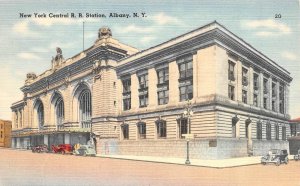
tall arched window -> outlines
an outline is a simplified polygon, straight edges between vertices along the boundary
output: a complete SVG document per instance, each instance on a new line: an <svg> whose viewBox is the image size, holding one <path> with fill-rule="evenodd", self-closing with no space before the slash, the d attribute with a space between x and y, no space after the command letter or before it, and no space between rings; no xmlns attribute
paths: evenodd
<svg viewBox="0 0 300 186"><path fill-rule="evenodd" d="M59 98L58 98L55 105L56 119L57 125L62 125L64 120L64 103L61 97Z"/></svg>
<svg viewBox="0 0 300 186"><path fill-rule="evenodd" d="M91 94L89 90L87 89L86 89L82 91L79 97L79 117L82 129L83 128L90 128L91 126L91 114L92 110L91 101Z"/></svg>
<svg viewBox="0 0 300 186"><path fill-rule="evenodd" d="M39 127L43 127L44 125L44 108L42 103L40 102L38 106L37 112L38 120Z"/></svg>

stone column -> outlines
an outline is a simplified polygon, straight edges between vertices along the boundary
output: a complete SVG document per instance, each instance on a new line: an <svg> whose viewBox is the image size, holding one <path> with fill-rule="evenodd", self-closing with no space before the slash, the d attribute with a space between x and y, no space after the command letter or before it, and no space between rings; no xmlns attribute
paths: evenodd
<svg viewBox="0 0 300 186"><path fill-rule="evenodd" d="M138 78L136 74L132 74L131 77L131 110L136 111L139 107L139 100L138 91L139 85Z"/></svg>
<svg viewBox="0 0 300 186"><path fill-rule="evenodd" d="M279 88L280 84L279 81L277 81L276 86L276 112L279 112Z"/></svg>
<svg viewBox="0 0 300 186"><path fill-rule="evenodd" d="M284 91L285 89L284 100L285 100L284 103L285 107L284 105L285 110L285 114L289 114L289 101L288 103L289 99L289 86L286 84L284 84Z"/></svg>
<svg viewBox="0 0 300 186"><path fill-rule="evenodd" d="M154 106L158 105L157 96L157 74L155 68L152 68L148 70L148 93L149 105L147 106L152 107L156 107Z"/></svg>
<svg viewBox="0 0 300 186"><path fill-rule="evenodd" d="M263 102L264 94L263 90L264 92L263 81L264 77L262 72L260 72L259 75L259 92L258 99L259 97L258 102L258 106L262 108L263 108Z"/></svg>
<svg viewBox="0 0 300 186"><path fill-rule="evenodd" d="M268 85L269 83L268 88L269 89L268 96L268 109L272 110L272 80L271 75L268 79Z"/></svg>
<svg viewBox="0 0 300 186"><path fill-rule="evenodd" d="M236 64L236 90L235 92L236 96L236 101L241 102L242 102L242 64L240 60L238 60Z"/></svg>
<svg viewBox="0 0 300 186"><path fill-rule="evenodd" d="M253 99L254 89L253 74L254 73L253 68L251 65L248 72L249 73L248 76L248 93L249 91L248 96L249 98L248 103L251 105L253 105Z"/></svg>
<svg viewBox="0 0 300 186"><path fill-rule="evenodd" d="M177 61L174 61L169 63L169 101L168 105L172 105L172 106L176 105L179 101L179 89L178 85L179 73L178 66L176 62Z"/></svg>

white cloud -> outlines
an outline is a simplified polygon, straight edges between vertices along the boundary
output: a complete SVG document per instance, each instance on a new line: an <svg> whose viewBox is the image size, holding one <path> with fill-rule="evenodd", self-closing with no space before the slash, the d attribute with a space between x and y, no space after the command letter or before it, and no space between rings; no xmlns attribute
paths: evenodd
<svg viewBox="0 0 300 186"><path fill-rule="evenodd" d="M125 33L129 32L134 33L149 33L155 31L155 28L153 27L143 27L137 26L134 24L130 24L132 25L129 25L121 29L117 29L120 31L118 32Z"/></svg>
<svg viewBox="0 0 300 186"><path fill-rule="evenodd" d="M285 51L281 53L281 55L282 57L291 61L296 61L298 59L296 55L297 54L295 54L291 52Z"/></svg>
<svg viewBox="0 0 300 186"><path fill-rule="evenodd" d="M174 24L181 25L182 25L182 23L178 18L166 15L164 12L162 12L158 14L153 16L152 19L154 22L160 25Z"/></svg>
<svg viewBox="0 0 300 186"><path fill-rule="evenodd" d="M144 44L147 43L148 43L156 39L156 37L152 36L144 36L146 37L142 37L140 40L140 42Z"/></svg>
<svg viewBox="0 0 300 186"><path fill-rule="evenodd" d="M252 29L257 29L257 31L254 35L266 37L270 36L274 36L287 35L291 33L291 28L285 24L278 21L276 21L272 19L268 19L266 20L252 20L244 21L242 22L242 26Z"/></svg>
<svg viewBox="0 0 300 186"><path fill-rule="evenodd" d="M14 33L18 34L18 36L34 37L38 37L40 34L29 29L29 21L21 21L14 24L12 29Z"/></svg>
<svg viewBox="0 0 300 186"><path fill-rule="evenodd" d="M0 118L2 119L6 119L11 120L11 112L10 107L12 103L22 99L22 94L20 90L19 89L23 84L24 82L22 78L15 75L16 70L17 72L19 71L14 68L15 67L1 66L0 71L1 76L0 81L1 89L6 91L0 91Z"/></svg>
<svg viewBox="0 0 300 186"><path fill-rule="evenodd" d="M37 60L41 59L39 56L33 53L26 52L22 52L16 55L21 59L28 60Z"/></svg>

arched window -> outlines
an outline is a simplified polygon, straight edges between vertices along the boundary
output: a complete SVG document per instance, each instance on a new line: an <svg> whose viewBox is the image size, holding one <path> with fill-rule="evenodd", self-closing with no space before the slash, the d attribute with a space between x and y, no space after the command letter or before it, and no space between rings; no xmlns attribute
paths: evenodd
<svg viewBox="0 0 300 186"><path fill-rule="evenodd" d="M37 111L38 121L39 127L43 127L44 125L44 108L42 103L39 103L39 105Z"/></svg>
<svg viewBox="0 0 300 186"><path fill-rule="evenodd" d="M62 125L64 120L64 103L61 97L59 98L58 98L55 105L56 119L57 125Z"/></svg>
<svg viewBox="0 0 300 186"><path fill-rule="evenodd" d="M91 94L89 90L87 89L86 89L82 91L79 97L79 117L82 129L83 128L90 128L91 126L91 114L92 110L91 99Z"/></svg>

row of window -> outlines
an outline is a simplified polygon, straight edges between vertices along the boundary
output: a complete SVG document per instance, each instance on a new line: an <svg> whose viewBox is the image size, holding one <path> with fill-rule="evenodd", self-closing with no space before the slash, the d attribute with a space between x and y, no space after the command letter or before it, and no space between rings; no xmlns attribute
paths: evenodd
<svg viewBox="0 0 300 186"><path fill-rule="evenodd" d="M91 93L89 89L84 89L80 94L78 98L79 108L79 120L82 128L89 128L90 126L92 110L91 97ZM59 94L56 94L53 99L56 101L54 101L56 125L62 125L64 121L65 115L64 102L62 98ZM41 100L37 100L34 107L36 111L37 115L37 119L39 127L43 127L44 125L44 117L45 115L44 110L44 106ZM18 125L18 122L15 123L17 129ZM16 118L17 118L18 114L15 114Z"/></svg>
<svg viewBox="0 0 300 186"><path fill-rule="evenodd" d="M278 88L277 82L273 80L272 82L271 89L272 94L270 96L269 93L269 80L267 77L263 77L263 85L261 94L263 94L263 108L268 109L272 109L270 110L277 111L277 109L280 113L284 113L284 86L281 82ZM234 100L235 100L235 85L231 82L235 82L236 78L235 77L235 63L229 60L228 63L228 78L229 82L228 87L228 95L229 99ZM248 69L242 67L242 84L243 86L241 87L242 91L242 102L246 104L249 104L248 97L248 88L249 80L248 75L249 77ZM255 106L259 106L258 101L259 101L258 97L260 93L259 90L259 77L258 73L254 72L253 75L253 103L251 103ZM279 108L276 108L277 102L277 91L279 91ZM270 106L269 105L270 100L271 98L272 102Z"/></svg>
<svg viewBox="0 0 300 186"><path fill-rule="evenodd" d="M257 129L256 133L257 135L257 139L262 139L262 130L263 132L262 124L261 122L257 122ZM271 130L271 125L272 124L268 123L266 125L266 138L267 140L271 140L272 133ZM236 136L236 123L238 122L232 122L232 137L235 138ZM278 140L279 140L279 124L275 125L275 139ZM282 140L286 140L286 127L284 126L282 126ZM249 128L249 123L246 122L245 125L245 130L246 138L248 138Z"/></svg>
<svg viewBox="0 0 300 186"><path fill-rule="evenodd" d="M179 75L178 84L179 82L179 97L180 101L185 101L193 98L193 63L192 56L187 56L177 60ZM163 105L169 103L169 68L167 64L163 65L165 66L160 66L156 68L157 77L158 81L157 82L157 94L158 100L157 98L158 105ZM139 83L139 87L138 91L139 95L139 107L148 107L148 100L149 96L148 91L148 72L144 71L143 73L137 73ZM123 110L131 110L131 81L130 77L125 77L127 78L122 78L123 92Z"/></svg>
<svg viewBox="0 0 300 186"><path fill-rule="evenodd" d="M156 124L156 133L158 138L166 138L167 136L167 122L163 120L159 120L155 122ZM178 125L179 129L178 136L179 138L183 138L183 134L187 134L188 128L188 120L185 118L181 118L183 119L178 120ZM144 122L139 122L138 124L137 122L137 127L138 139L146 139L147 127L146 123ZM121 129L122 139L129 139L129 125L127 124L123 124L122 126L121 124Z"/></svg>

